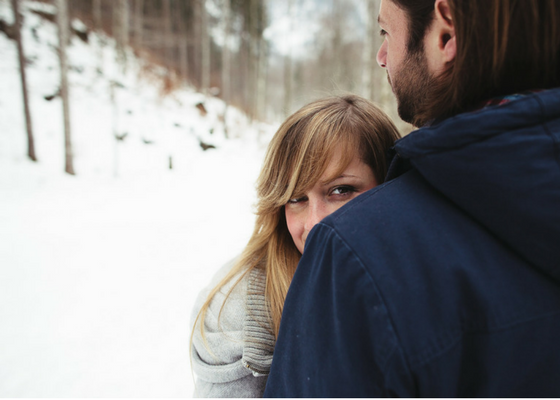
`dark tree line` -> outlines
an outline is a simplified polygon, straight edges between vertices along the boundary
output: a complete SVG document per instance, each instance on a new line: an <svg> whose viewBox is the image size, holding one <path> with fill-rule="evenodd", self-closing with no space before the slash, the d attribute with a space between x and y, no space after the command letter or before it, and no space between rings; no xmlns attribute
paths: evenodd
<svg viewBox="0 0 560 400"><path fill-rule="evenodd" d="M239 107L251 117L259 119L280 118L289 114L311 99L334 92L349 91L360 94L383 105L395 117L394 102L383 71L376 64L375 55L380 44L377 25L378 0L113 0L71 0L70 15L78 17L91 27L105 32L116 39L119 46L129 45L138 53L170 69L176 82L186 81L202 92L218 95L228 103ZM271 45L263 36L264 31L271 24L270 7L284 5L294 28L304 27L307 22L298 19L302 9L311 4L327 6L316 15L321 27L309 56L297 58L287 54L272 54ZM361 24L363 33L360 37L351 36Z"/></svg>
<svg viewBox="0 0 560 400"><path fill-rule="evenodd" d="M93 29L104 32L115 38L119 49L124 49L128 44L136 52L168 68L178 81L187 81L201 91L217 94L229 103L241 108L256 118L258 112L259 98L263 96L266 69L267 47L262 34L267 24L266 0L71 0L69 12L71 16L78 17ZM219 11L212 16L210 9ZM223 46L224 39L229 45ZM122 50L118 53L124 57Z"/></svg>

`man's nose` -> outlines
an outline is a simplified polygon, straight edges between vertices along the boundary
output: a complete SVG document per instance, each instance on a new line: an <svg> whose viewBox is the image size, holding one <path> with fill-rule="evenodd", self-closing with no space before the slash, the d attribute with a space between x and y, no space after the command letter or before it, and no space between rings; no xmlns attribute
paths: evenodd
<svg viewBox="0 0 560 400"><path fill-rule="evenodd" d="M387 67L386 66L387 51L386 50L386 42L384 41L380 48L379 48L376 59L379 66L383 68Z"/></svg>

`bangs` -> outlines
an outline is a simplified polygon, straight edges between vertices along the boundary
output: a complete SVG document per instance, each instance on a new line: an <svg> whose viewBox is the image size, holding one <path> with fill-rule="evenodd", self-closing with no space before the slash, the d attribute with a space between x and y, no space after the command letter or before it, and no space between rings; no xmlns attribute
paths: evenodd
<svg viewBox="0 0 560 400"><path fill-rule="evenodd" d="M388 117L373 104L356 97L336 98L323 99L310 103L289 117L280 127L270 142L262 169L257 184L258 201L257 208L257 215L277 214L290 199L301 197L320 181L326 183L339 177L352 161L358 158L370 167L378 182L382 182L386 172L385 152L399 136L396 129ZM323 176L328 169L330 176Z"/></svg>
<svg viewBox="0 0 560 400"><path fill-rule="evenodd" d="M338 138L339 139L330 143L327 147L315 146L310 146L307 156L303 161L299 170L295 171L292 176L292 180L295 184L292 193L289 193L288 199L302 196L321 180L321 183L327 183L339 177L357 155L356 146L346 139ZM322 176L328 168L332 168L332 171L328 176ZM333 169L331 163L337 163Z"/></svg>
<svg viewBox="0 0 560 400"><path fill-rule="evenodd" d="M345 123L344 118L340 118L331 124L324 124L325 116L318 114L310 122L312 129L307 140L303 141L297 152L297 157L293 157L289 163L289 170L286 171L291 183L282 197L282 205L292 198L301 197L315 185L321 179L325 182L329 182L340 176L354 158L358 156L359 140L357 135L347 131L349 123ZM333 172L327 176L322 176L329 167ZM331 163L336 163L335 167L331 167ZM346 127L346 131L342 129L342 125ZM332 115L327 117L335 119ZM300 139L305 135L299 135Z"/></svg>

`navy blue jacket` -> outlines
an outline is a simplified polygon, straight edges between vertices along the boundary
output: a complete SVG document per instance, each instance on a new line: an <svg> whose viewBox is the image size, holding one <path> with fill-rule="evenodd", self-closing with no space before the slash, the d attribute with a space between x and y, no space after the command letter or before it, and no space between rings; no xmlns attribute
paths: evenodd
<svg viewBox="0 0 560 400"><path fill-rule="evenodd" d="M313 228L288 294L265 397L374 397L381 396L468 397L560 397L560 88L523 97L510 103L452 117L434 126L417 130L396 143L397 158L390 167L398 170L409 164L407 171L353 200Z"/></svg>

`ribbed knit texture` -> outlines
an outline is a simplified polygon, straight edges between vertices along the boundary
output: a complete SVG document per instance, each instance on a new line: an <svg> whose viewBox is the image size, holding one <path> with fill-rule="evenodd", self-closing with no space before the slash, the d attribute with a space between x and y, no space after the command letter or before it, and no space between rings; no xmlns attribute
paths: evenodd
<svg viewBox="0 0 560 400"><path fill-rule="evenodd" d="M242 271L226 283L214 297L209 306L205 321L205 341L201 336L199 328L195 329L193 339L192 363L193 371L197 375L194 397L262 397L270 369L275 342L268 319L268 312L265 297L266 276L263 270L255 269L245 275L241 281L234 287ZM193 310L191 325L211 291L233 267L236 260L232 260L217 272L208 286L200 292ZM232 289L226 301L226 294Z"/></svg>
<svg viewBox="0 0 560 400"><path fill-rule="evenodd" d="M266 278L264 271L257 269L253 269L249 275L247 288L246 311L247 311L244 326L244 336L243 361L244 365L252 370L255 376L262 375L268 375L272 361L275 343L275 339L270 324L270 318L265 296Z"/></svg>

